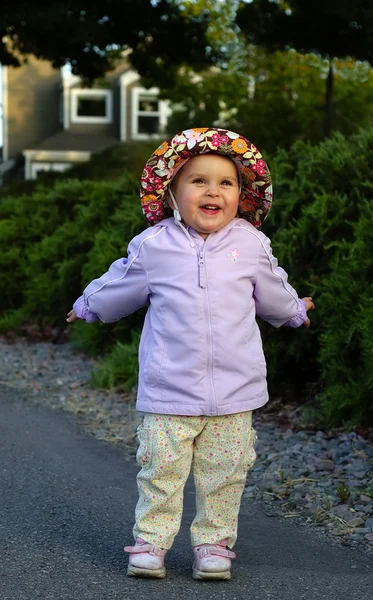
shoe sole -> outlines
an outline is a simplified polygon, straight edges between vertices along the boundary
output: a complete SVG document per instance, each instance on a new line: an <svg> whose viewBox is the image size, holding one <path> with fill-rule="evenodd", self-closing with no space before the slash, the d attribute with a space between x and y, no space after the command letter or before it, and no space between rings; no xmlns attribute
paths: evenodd
<svg viewBox="0 0 373 600"><path fill-rule="evenodd" d="M231 578L231 572L229 571L212 572L204 571L193 570L193 578L197 580L230 580Z"/></svg>
<svg viewBox="0 0 373 600"><path fill-rule="evenodd" d="M130 576L148 578L165 578L166 574L166 570L164 567L160 569L150 569L138 568L133 566L129 566L127 570L127 575Z"/></svg>

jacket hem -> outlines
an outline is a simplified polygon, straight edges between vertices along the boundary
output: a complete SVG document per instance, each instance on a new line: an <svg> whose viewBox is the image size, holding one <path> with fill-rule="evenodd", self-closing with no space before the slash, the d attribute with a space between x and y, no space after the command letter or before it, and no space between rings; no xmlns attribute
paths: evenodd
<svg viewBox="0 0 373 600"><path fill-rule="evenodd" d="M245 402L241 401L228 405L223 406L219 406L217 414L211 415L205 407L197 406L199 407L169 406L167 403L158 401L141 399L137 398L136 408L139 412L185 416L222 416L230 414L234 414L251 411L258 409L265 405L269 400L268 394L262 394L255 398Z"/></svg>

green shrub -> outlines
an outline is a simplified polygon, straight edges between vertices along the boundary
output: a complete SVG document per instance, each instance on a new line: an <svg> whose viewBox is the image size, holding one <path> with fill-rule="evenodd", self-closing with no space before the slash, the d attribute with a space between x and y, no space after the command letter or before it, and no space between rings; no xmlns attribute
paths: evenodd
<svg viewBox="0 0 373 600"><path fill-rule="evenodd" d="M322 317L327 320L327 327L323 328L320 337L319 363L323 390L320 394L321 421L336 423L342 421L353 426L363 423L372 423L373 411L372 403L373 391L373 217L373 203L361 202L362 215L354 228L355 238L352 244L341 243L341 254L334 259L330 275L325 281L320 294L320 302L322 309Z"/></svg>
<svg viewBox="0 0 373 600"><path fill-rule="evenodd" d="M318 421L330 426L343 423L347 425L371 423L373 412L371 400L372 392L372 341L373 337L372 286L372 254L373 236L372 209L373 187L371 181L373 166L373 130L368 130L346 139L339 134L316 147L302 143L295 144L289 152L279 152L272 166L276 192L273 210L263 229L272 238L274 253L289 274L289 280L301 296L313 295L317 310L311 314L312 324L310 330L291 331L284 329L277 331L262 325L264 344L267 356L270 389L273 394L296 398L302 403L310 401Z"/></svg>
<svg viewBox="0 0 373 600"><path fill-rule="evenodd" d="M105 358L100 364L98 369L92 373L92 382L95 386L109 388L113 388L118 387L130 392L137 383L138 375L138 347L140 339L140 332L133 330L132 337L130 342L126 344L120 342L116 342L113 347Z"/></svg>
<svg viewBox="0 0 373 600"><path fill-rule="evenodd" d="M23 196L18 199L2 199L0 211L4 217L0 229L0 252L1 260L0 285L5 291L0 300L1 311L0 330L5 331L14 328L20 328L31 321L42 329L51 326L64 329L66 314L87 283L92 279L101 275L118 256L125 255L128 242L146 226L138 196L138 182L132 175L128 174L117 181L84 181L72 180L58 181L50 190L42 186L29 197ZM117 324L98 327L100 334L95 331L85 336L87 346L103 352L120 335L125 340L130 339L130 330L141 323L143 316L139 313Z"/></svg>
<svg viewBox="0 0 373 600"><path fill-rule="evenodd" d="M298 142L288 151L279 151L270 166L274 178L275 196L274 207L262 230L271 238L275 256L289 274L289 280L301 296L312 295L317 308L311 315L311 329L275 329L260 322L267 359L270 395L298 401L321 425L370 425L373 417L372 393L373 353L373 185L370 180L373 169L373 128L346 139L338 134L318 146ZM141 210L138 194L138 178L126 172L119 179L88 181L76 179L60 179L50 186L40 182L30 196L0 198L0 284L2 291L0 302L0 330L19 329L31 323L41 328L55 327L65 330L66 313L89 281L102 274L115 259L126 254L128 241L146 226ZM145 309L111 325L76 323L69 329L73 346L105 361L95 377L96 384L132 388L137 378L137 344Z"/></svg>

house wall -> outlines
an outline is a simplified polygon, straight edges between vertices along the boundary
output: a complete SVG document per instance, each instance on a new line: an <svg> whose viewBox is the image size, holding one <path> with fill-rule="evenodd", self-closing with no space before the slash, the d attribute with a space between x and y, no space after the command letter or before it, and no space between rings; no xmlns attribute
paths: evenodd
<svg viewBox="0 0 373 600"><path fill-rule="evenodd" d="M88 131L110 135L121 141L126 141L132 139L144 139L157 138L156 133L152 136L137 132L138 117L137 106L138 101L134 102L133 90L141 88L142 93L154 94L158 92L157 87L150 90L142 89L140 77L129 66L125 58L115 70L108 72L105 77L95 82L92 87L85 90L76 76L67 77L64 86L64 100L65 128L74 134L80 134ZM112 122L105 125L93 122L87 123L78 123L76 117L73 116L73 95L79 94L79 90L96 95L99 90L107 90L111 91L112 111ZM167 120L168 109L163 100L159 109L161 114L160 120L163 131ZM164 133L160 132L161 138Z"/></svg>
<svg viewBox="0 0 373 600"><path fill-rule="evenodd" d="M4 148L7 154L6 158L11 158L21 154L24 149L33 147L45 138L53 134L61 128L59 116L59 106L60 84L61 78L59 69L53 69L50 63L46 61L42 61L30 56L27 64L17 68L11 67L5 67L7 72L5 77L6 87L3 93L8 95L4 104L7 110L3 117L8 120L4 142Z"/></svg>
<svg viewBox="0 0 373 600"><path fill-rule="evenodd" d="M126 56L124 56L114 69L105 75L105 79L111 87L113 94L113 119L114 135L120 139L121 135L121 116L122 110L125 110L127 115L129 111L128 95L124 101L127 106L121 107L122 97L120 83L120 76L124 73L131 70L131 66Z"/></svg>
<svg viewBox="0 0 373 600"><path fill-rule="evenodd" d="M158 136L139 131L138 96L141 85L139 75L132 70L125 56L114 70L108 73L85 91L86 95L97 95L97 90L111 91L103 95L107 98L107 114L101 119L78 113L77 99L82 88L80 79L73 75L62 76L60 69L53 69L50 63L29 55L27 63L18 68L8 67L3 68L4 108L4 160L15 158L23 153L25 160L26 178L32 177L33 162L38 167L54 164L62 169L69 163L88 159L94 148L110 144L115 144L116 140L124 142L131 139L149 139ZM160 103L160 123L163 130L167 120L165 102ZM154 118L154 113L140 116ZM149 93L156 93L158 89L154 88ZM51 155L59 152L58 156ZM75 153L71 159L71 152Z"/></svg>
<svg viewBox="0 0 373 600"><path fill-rule="evenodd" d="M112 123L106 125L91 123L84 124L78 123L74 123L72 117L72 104L71 91L76 90L83 89L79 80L73 76L70 82L67 80L65 86L64 99L65 121L65 126L73 133L84 133L88 132L103 133L111 135L120 140L121 114L121 92L119 82L119 76L123 73L131 68L125 56L117 65L114 69L106 73L104 77L99 80L95 81L90 89L95 90L106 89L112 91Z"/></svg>

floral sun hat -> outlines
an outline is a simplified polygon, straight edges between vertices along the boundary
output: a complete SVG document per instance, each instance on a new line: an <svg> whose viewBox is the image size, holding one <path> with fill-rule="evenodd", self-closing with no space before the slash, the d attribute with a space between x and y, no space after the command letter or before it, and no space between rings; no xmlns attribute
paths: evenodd
<svg viewBox="0 0 373 600"><path fill-rule="evenodd" d="M247 139L234 132L218 128L192 128L184 131L163 142L153 153L146 164L141 179L141 186L140 193L142 209L149 223L153 225L165 218L172 216L173 212L167 201L167 189L175 174L185 163L189 159L197 155L208 153L216 153L227 157L233 160L241 177L241 194L238 208L239 216L247 220L256 227L260 226L267 216L272 204L272 191L271 176L266 164L257 148Z"/></svg>

